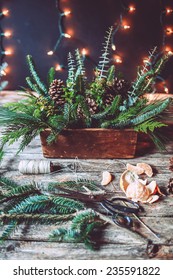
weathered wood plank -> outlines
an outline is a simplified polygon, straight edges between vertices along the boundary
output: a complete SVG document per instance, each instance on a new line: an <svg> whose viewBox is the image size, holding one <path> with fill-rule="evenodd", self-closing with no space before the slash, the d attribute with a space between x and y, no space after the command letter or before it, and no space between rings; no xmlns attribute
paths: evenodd
<svg viewBox="0 0 173 280"><path fill-rule="evenodd" d="M149 258L162 259L173 259L173 196L169 195L164 197L159 201L151 205L144 205L144 212L140 214L140 218L150 227L157 232L161 234L161 238L157 239L142 226L135 228L139 231L146 237L152 239L155 243L147 250L147 240L135 234L116 226L109 226L105 229L104 234L98 236L101 246L99 251L92 252L86 249L83 244L73 244L48 242L49 231L55 228L54 226L32 226L27 230L20 226L11 239L0 245L0 259L82 259L145 259ZM29 183L33 181L40 183L43 188L50 182L69 180L85 179L94 180L99 183L101 179L102 170L109 170L114 176L114 180L109 186L105 188L110 195L125 195L120 191L119 184L120 174L124 171L127 162L134 164L141 162L145 162L151 165L154 170L154 176L148 181L156 180L159 186L165 189L168 183L169 178L173 177L173 173L169 169L169 161L173 154L173 140L167 146L167 152L160 153L155 149L148 146L148 139L142 138L139 134L138 141L138 153L134 159L88 160L70 159L51 159L55 166L59 166L58 172L52 174L36 175L24 175L19 173L18 166L20 160L27 159L43 159L40 138L36 137L28 146L26 149L17 156L15 155L19 146L19 141L10 146L6 146L6 153L0 169L0 175L8 177L21 183ZM20 100L21 96L14 92L12 96L11 92L3 92L1 95L0 104L11 101L11 96L14 101ZM165 134L172 136L173 130L173 126L170 126L169 133L167 129ZM3 232L1 227L0 233Z"/></svg>
<svg viewBox="0 0 173 280"><path fill-rule="evenodd" d="M19 243L15 241L8 241L1 250L0 255L0 259L7 260L21 260L53 260L92 260L114 260L118 259L125 260L144 260L152 258L155 259L169 259L173 260L173 246L163 245L159 245L155 244L152 248L148 248L147 245L127 244L110 244L102 245L100 250L92 251L86 249L83 244L73 244L38 242L27 242L23 241Z"/></svg>
<svg viewBox="0 0 173 280"><path fill-rule="evenodd" d="M137 233L115 225L108 225L103 231L103 235L99 234L96 238L100 244L131 244L133 243L139 246L148 242L148 240L152 240L154 243L161 244L173 245L173 222L169 227L167 226L173 218L164 217L160 217L141 217L141 220L156 233L159 234L159 238L155 237L152 233L139 222L134 218L135 225L134 229ZM23 225L18 227L18 228L10 238L10 240L23 241L21 240L30 241L34 241L43 242L49 241L49 235L54 229L63 226L45 225L35 225L27 226ZM0 229L0 234L2 234L3 228Z"/></svg>

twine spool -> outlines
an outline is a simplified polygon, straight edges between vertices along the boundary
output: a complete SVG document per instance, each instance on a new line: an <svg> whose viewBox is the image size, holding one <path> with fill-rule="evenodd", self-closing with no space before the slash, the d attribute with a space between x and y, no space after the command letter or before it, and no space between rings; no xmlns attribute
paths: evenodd
<svg viewBox="0 0 173 280"><path fill-rule="evenodd" d="M53 168L53 165L51 161L45 160L21 160L18 167L19 172L23 174L44 174L52 172Z"/></svg>

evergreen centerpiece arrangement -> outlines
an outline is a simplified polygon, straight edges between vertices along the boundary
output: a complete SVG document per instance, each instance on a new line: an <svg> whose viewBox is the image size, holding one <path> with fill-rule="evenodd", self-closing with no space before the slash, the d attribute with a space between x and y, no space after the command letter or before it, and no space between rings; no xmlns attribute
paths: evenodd
<svg viewBox="0 0 173 280"><path fill-rule="evenodd" d="M23 150L31 141L36 136L48 128L50 132L46 140L49 145L56 142L57 136L62 133L65 129L93 128L112 129L121 129L132 128L136 131L140 131L149 134L157 145L163 147L162 139L158 137L158 129L165 125L163 120L160 116L170 103L172 99L168 98L163 101L156 101L149 104L143 94L153 91L153 84L169 58L170 53L159 55L156 52L156 48L150 52L147 62L142 66L138 68L136 80L130 83L120 77L110 59L112 35L113 35L113 28L112 26L106 34L101 56L92 81L87 80L83 56L77 48L75 54L69 53L68 58L68 76L65 82L55 78L55 69L51 68L48 73L47 85L41 81L32 58L29 54L27 60L31 75L31 77L27 77L26 81L30 89L25 89L25 94L26 98L21 100L17 103L9 103L0 109L0 125L4 127L1 138L1 154L3 154L3 148L6 143L12 144L16 140L21 139L19 151Z"/></svg>

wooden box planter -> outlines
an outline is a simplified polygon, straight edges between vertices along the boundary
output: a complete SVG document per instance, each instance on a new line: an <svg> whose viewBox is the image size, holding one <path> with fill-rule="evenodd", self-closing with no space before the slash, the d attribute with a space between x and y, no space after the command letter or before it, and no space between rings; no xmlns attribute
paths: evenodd
<svg viewBox="0 0 173 280"><path fill-rule="evenodd" d="M135 157L135 152L139 153L143 151L147 150L151 143L146 135L140 134L138 146L137 148L137 135L139 134L132 129L121 129L123 130L115 129L87 128L89 129L67 129L62 132L57 138L56 143L48 145L46 140L50 133L50 129L47 129L40 134L41 141L43 153L44 157L49 158L73 158L77 157L80 159L104 159L127 158L131 158ZM145 96L148 100L149 104L150 103L156 100L163 100L166 98L173 96L169 94L146 94ZM172 106L167 113L168 115L172 114ZM169 124L171 123L165 122Z"/></svg>
<svg viewBox="0 0 173 280"><path fill-rule="evenodd" d="M50 133L50 129L47 129L40 134L41 141L43 153L44 157L53 158L73 158L77 157L80 159L102 159L125 158L134 158L135 154L137 142L137 133L132 129L128 129L120 130L110 129L90 128L88 129L67 129L62 132L57 138L57 142L50 145L47 144L46 140Z"/></svg>

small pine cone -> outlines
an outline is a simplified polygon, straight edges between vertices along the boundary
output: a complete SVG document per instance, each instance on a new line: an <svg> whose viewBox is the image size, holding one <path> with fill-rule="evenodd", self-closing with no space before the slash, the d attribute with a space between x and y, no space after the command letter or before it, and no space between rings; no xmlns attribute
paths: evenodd
<svg viewBox="0 0 173 280"><path fill-rule="evenodd" d="M168 193L173 194L173 178L170 178L169 182L167 186L167 189Z"/></svg>
<svg viewBox="0 0 173 280"><path fill-rule="evenodd" d="M83 119L84 116L82 108L79 104L78 106L77 110L77 114L78 118Z"/></svg>
<svg viewBox="0 0 173 280"><path fill-rule="evenodd" d="M126 98L128 96L128 92L130 88L130 86L129 82L123 79L118 79L117 76L114 80L113 85L114 91L118 92L116 93L119 94L124 98Z"/></svg>
<svg viewBox="0 0 173 280"><path fill-rule="evenodd" d="M63 89L64 85L63 81L59 79L55 79L50 85L49 92L49 94L52 100L54 101L55 105L60 106L64 105L65 101L65 100L63 96L64 92Z"/></svg>
<svg viewBox="0 0 173 280"><path fill-rule="evenodd" d="M110 93L112 92L109 93L108 91L104 96L103 98L103 102L106 107L111 105L115 97L115 93L114 92Z"/></svg>
<svg viewBox="0 0 173 280"><path fill-rule="evenodd" d="M93 96L88 95L86 98L87 105L89 106L89 110L91 114L94 114L98 112L98 106L96 102L92 97Z"/></svg>

